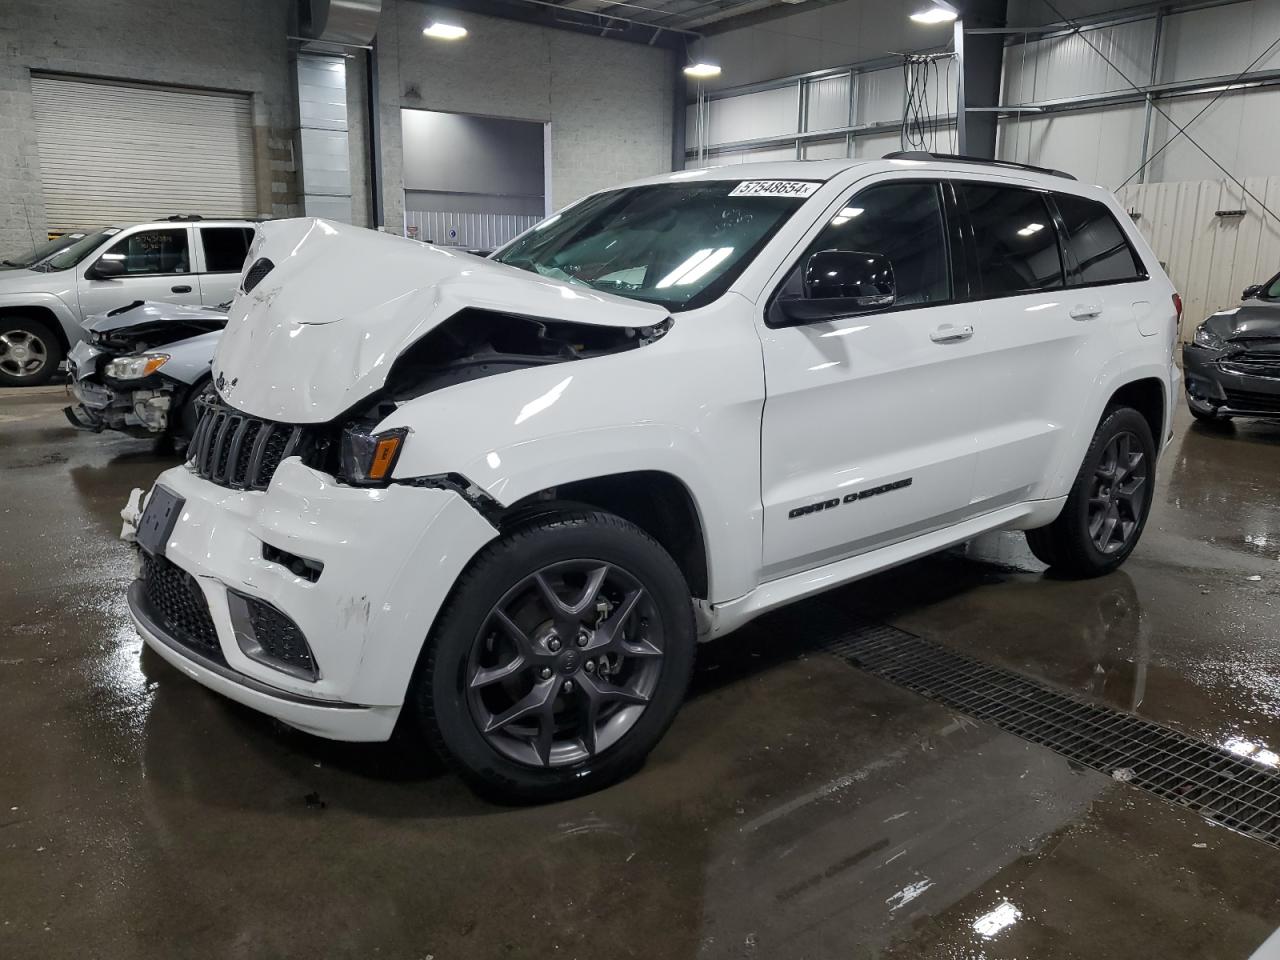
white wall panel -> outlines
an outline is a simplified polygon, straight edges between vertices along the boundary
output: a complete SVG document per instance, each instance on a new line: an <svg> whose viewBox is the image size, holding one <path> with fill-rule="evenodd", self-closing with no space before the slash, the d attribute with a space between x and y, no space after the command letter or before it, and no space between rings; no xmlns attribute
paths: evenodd
<svg viewBox="0 0 1280 960"><path fill-rule="evenodd" d="M1192 118L1213 99L1213 95L1161 101L1162 108L1235 177L1268 176L1280 170L1280 95L1280 88L1272 87L1227 93L1193 123ZM1186 137L1179 137L1151 163L1148 180L1177 181L1223 178L1223 173ZM1151 150L1153 154L1179 132L1157 111L1152 118Z"/></svg>
<svg viewBox="0 0 1280 960"><path fill-rule="evenodd" d="M1280 35L1280 3L1275 0L1251 0L1244 2L1170 15L1165 19L1160 74L1160 82L1232 75L1241 71ZM1251 69L1257 70L1280 68L1280 46Z"/></svg>
<svg viewBox="0 0 1280 960"><path fill-rule="evenodd" d="M848 157L846 137L833 138L835 139L808 142L803 145L803 158L811 160L818 159L842 159Z"/></svg>
<svg viewBox="0 0 1280 960"><path fill-rule="evenodd" d="M1124 207L1139 214L1137 225L1163 263L1184 300L1183 340L1189 338L1196 324L1216 310L1235 305L1244 286L1270 278L1280 263L1280 224L1229 180L1206 180L1192 182L1133 184L1118 193ZM1271 209L1280 212L1280 177L1245 179L1245 186ZM1214 212L1226 209L1246 209L1244 218L1219 218Z"/></svg>
<svg viewBox="0 0 1280 960"><path fill-rule="evenodd" d="M807 88L806 120L805 131L819 131L845 127L849 122L850 77L846 74L826 78L808 83Z"/></svg>
<svg viewBox="0 0 1280 960"><path fill-rule="evenodd" d="M1121 71L1138 84L1149 83L1155 20L1150 19L1015 45L1008 49L1005 56L1004 103L1023 103L1130 89ZM1120 70L1109 64L1110 59Z"/></svg>
<svg viewBox="0 0 1280 960"><path fill-rule="evenodd" d="M785 87L711 101L707 105L708 127L708 145L730 143L796 132L798 112L796 86Z"/></svg>
<svg viewBox="0 0 1280 960"><path fill-rule="evenodd" d="M854 150L854 157L862 159L878 159L891 152L901 150L900 134L897 130L886 133L860 136L855 139Z"/></svg>
<svg viewBox="0 0 1280 960"><path fill-rule="evenodd" d="M902 68L873 71L859 75L858 90L859 101L857 109L858 123L871 123L902 118L905 91Z"/></svg>
<svg viewBox="0 0 1280 960"><path fill-rule="evenodd" d="M999 159L1061 169L1083 181L1114 189L1139 166L1141 153L1141 131L1144 108L1140 103L1098 110L1037 116L1028 114L1021 120L1010 118L999 122L996 154Z"/></svg>

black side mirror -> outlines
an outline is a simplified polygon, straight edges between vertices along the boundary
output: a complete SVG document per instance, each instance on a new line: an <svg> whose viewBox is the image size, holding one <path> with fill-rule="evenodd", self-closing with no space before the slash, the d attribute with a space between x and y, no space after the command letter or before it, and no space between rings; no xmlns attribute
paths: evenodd
<svg viewBox="0 0 1280 960"><path fill-rule="evenodd" d="M86 272L86 278L92 280L101 280L110 279L122 276L126 273L126 266L123 259L109 258L105 255L96 261Z"/></svg>
<svg viewBox="0 0 1280 960"><path fill-rule="evenodd" d="M1261 285L1254 284L1246 287L1242 294L1242 300L1246 300L1256 298L1262 294L1263 288Z"/></svg>
<svg viewBox="0 0 1280 960"><path fill-rule="evenodd" d="M787 323L798 324L834 319L892 307L896 300L896 286L892 264L887 257L874 253L834 250L813 253L803 267L801 296L779 297L776 303Z"/></svg>

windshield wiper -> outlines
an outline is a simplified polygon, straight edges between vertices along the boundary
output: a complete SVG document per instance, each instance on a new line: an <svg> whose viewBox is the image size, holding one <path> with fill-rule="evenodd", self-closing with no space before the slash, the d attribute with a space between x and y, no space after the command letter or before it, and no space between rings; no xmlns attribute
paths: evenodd
<svg viewBox="0 0 1280 960"><path fill-rule="evenodd" d="M7 266L18 268L22 268L30 264L25 264L11 260L6 259L4 260L0 260L0 264Z"/></svg>

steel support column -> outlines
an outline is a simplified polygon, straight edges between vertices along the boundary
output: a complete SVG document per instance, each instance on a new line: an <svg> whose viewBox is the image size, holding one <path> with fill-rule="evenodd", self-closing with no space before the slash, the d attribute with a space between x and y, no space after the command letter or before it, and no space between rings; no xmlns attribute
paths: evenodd
<svg viewBox="0 0 1280 960"><path fill-rule="evenodd" d="M956 22L955 40L959 71L957 110L959 114L957 132L958 150L962 154L985 158L995 158L997 115L988 109L1000 103L1000 84L1003 61L1004 41L1002 35L966 31L1005 27L1007 23L1007 0L968 0L961 5L962 18Z"/></svg>

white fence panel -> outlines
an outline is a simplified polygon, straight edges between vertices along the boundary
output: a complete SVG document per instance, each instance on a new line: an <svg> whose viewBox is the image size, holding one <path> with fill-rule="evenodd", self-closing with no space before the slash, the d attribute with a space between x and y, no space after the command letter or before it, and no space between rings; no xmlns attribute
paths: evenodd
<svg viewBox="0 0 1280 960"><path fill-rule="evenodd" d="M1280 270L1280 223L1230 180L1206 180L1128 185L1118 195L1125 208L1138 214L1137 225L1165 267L1184 300L1183 340L1189 339L1195 326L1214 311L1238 304L1243 287L1268 279ZM1247 178L1243 184L1272 210L1280 214L1280 177ZM1219 217L1214 214L1224 210L1246 210L1244 217Z"/></svg>

